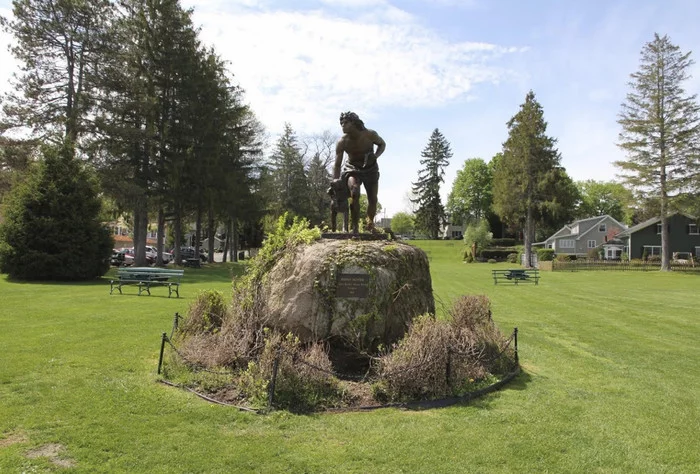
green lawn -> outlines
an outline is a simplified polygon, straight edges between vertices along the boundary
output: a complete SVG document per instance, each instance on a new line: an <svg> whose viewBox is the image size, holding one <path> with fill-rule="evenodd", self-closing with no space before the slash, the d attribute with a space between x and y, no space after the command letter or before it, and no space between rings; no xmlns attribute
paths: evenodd
<svg viewBox="0 0 700 474"><path fill-rule="evenodd" d="M700 372L697 367L700 333L698 295L700 276L651 272L613 272L543 273L539 285L493 285L490 269L510 267L506 264L462 264L460 242L415 242L428 252L438 306L443 314L452 299L462 294L486 294L492 299L494 318L505 334L518 326L520 357L525 372L504 390L462 406L422 411L386 409L368 413L293 415L283 412L259 416L208 403L188 393L155 382L160 333L170 331L174 312L184 313L198 290L214 288L229 293L231 274L241 268L234 264L185 270L180 299L167 299L167 288L155 288L150 296L137 297L135 287L110 297L108 278L88 284L15 283L0 275L0 472L249 472L700 472Z"/></svg>

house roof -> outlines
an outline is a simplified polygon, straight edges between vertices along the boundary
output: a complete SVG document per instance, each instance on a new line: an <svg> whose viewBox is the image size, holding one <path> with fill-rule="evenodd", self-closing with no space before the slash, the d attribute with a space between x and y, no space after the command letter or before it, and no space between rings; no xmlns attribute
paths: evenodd
<svg viewBox="0 0 700 474"><path fill-rule="evenodd" d="M630 235L638 231L656 223L660 222L660 217L654 217L636 225L629 228L617 235L621 237Z"/></svg>
<svg viewBox="0 0 700 474"><path fill-rule="evenodd" d="M662 219L659 217L655 217L649 219L629 228L618 234L619 237L626 237L638 231L655 224L659 223ZM667 218L677 215L681 215L686 217L690 219L696 219L695 217L690 215L676 212L668 215Z"/></svg>
<svg viewBox="0 0 700 474"><path fill-rule="evenodd" d="M598 216L582 219L577 220L571 223L566 225L558 231L551 236L545 240L545 242L549 241L553 239L568 236L574 237L578 240L592 229L598 224L608 218L619 224L624 230L626 226L610 216L606 214L607 215ZM571 232L571 228L582 223L588 222L591 221L596 221L585 231L581 233L573 234Z"/></svg>

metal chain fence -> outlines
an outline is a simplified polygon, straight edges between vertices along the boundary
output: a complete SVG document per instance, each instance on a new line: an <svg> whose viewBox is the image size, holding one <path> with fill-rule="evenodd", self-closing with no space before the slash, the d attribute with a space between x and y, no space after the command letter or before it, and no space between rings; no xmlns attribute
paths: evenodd
<svg viewBox="0 0 700 474"><path fill-rule="evenodd" d="M518 338L518 328L516 327L509 338L501 345L497 354L487 359L481 358L485 351L485 346L464 352L450 347L446 348L446 367L445 374L447 386L451 385L451 367L456 358L474 358L480 362L487 363L492 363L501 358L512 344L514 353L515 370L508 374L498 382L489 386L461 396L438 400L424 401L412 403L393 403L354 408L358 411L377 408L419 406L423 407L436 406L447 406L443 403L465 401L482 395L499 388L511 380L519 373ZM371 359L378 360L378 358L370 358L369 368L364 375L350 374L342 374L310 363L298 357L298 354L285 350L280 343L275 350L276 354L274 359L272 372L268 385L268 392L267 411L271 410L274 404L275 392L280 361L284 353L291 358L294 363L299 363L321 373L343 380L362 382L369 382L376 379L377 375L370 375L376 368L372 368ZM176 312L170 337L163 331L161 338L161 343L157 374L161 374L163 366L163 361L166 344L172 349L174 354L192 371L209 373L214 375L234 377L235 373L231 371L212 371L198 363L191 361L171 342L182 317ZM261 412L262 410L230 404L216 400L185 386L176 384L163 379L162 382L168 385L183 388L210 402L235 407L244 411ZM424 369L443 362L441 358L436 357L429 361L402 368L395 372L386 372L381 374L385 379L400 372L404 373L420 369ZM342 410L328 410L332 411L344 411Z"/></svg>

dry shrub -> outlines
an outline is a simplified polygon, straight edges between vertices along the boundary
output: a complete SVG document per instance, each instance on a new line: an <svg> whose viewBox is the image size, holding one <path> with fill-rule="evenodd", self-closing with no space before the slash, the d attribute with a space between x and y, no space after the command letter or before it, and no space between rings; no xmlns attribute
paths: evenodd
<svg viewBox="0 0 700 474"><path fill-rule="evenodd" d="M332 365L325 347L318 343L305 347L301 345L298 338L290 333L285 336L266 329L264 347L257 361L250 361L246 370L242 372L239 382L242 391L253 405L262 405L266 402L276 360L278 361L277 374L275 381L275 405L295 411L308 411L326 406L338 405L342 397L337 380L332 374Z"/></svg>
<svg viewBox="0 0 700 474"><path fill-rule="evenodd" d="M227 314L227 307L221 292L212 290L205 290L199 292L194 302L190 305L187 316L179 329L182 335L186 336L202 334L213 334L218 332L221 328Z"/></svg>
<svg viewBox="0 0 700 474"><path fill-rule="evenodd" d="M451 311L452 318L448 321L437 320L427 314L415 320L407 334L390 353L380 358L379 373L381 391L378 395L394 400L410 400L436 398L460 394L470 390L470 386L486 378L491 374L503 374L514 367L514 351L501 352L507 342L491 319L490 301L484 296L464 296L456 301Z"/></svg>
<svg viewBox="0 0 700 474"><path fill-rule="evenodd" d="M484 295L465 295L457 299L450 310L452 331L453 338L452 342L454 350L460 352L469 352L478 347L487 352L486 356L495 356L504 338L492 319L491 306L490 300Z"/></svg>
<svg viewBox="0 0 700 474"><path fill-rule="evenodd" d="M426 314L415 319L406 335L391 352L380 359L379 376L384 383L389 398L396 400L409 400L431 398L443 395L447 390L446 370L447 358L447 350L450 339L450 326L446 323Z"/></svg>

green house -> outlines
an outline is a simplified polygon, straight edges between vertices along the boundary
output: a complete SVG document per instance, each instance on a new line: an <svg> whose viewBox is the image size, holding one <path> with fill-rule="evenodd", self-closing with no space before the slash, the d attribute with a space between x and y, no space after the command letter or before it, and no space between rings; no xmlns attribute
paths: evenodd
<svg viewBox="0 0 700 474"><path fill-rule="evenodd" d="M629 259L640 259L644 256L661 255L661 217L656 217L624 230L615 237L623 242L628 250ZM696 258L700 257L700 234L698 224L698 220L694 217L679 213L669 215L667 222L669 231L670 251L672 256L687 256L692 255Z"/></svg>

